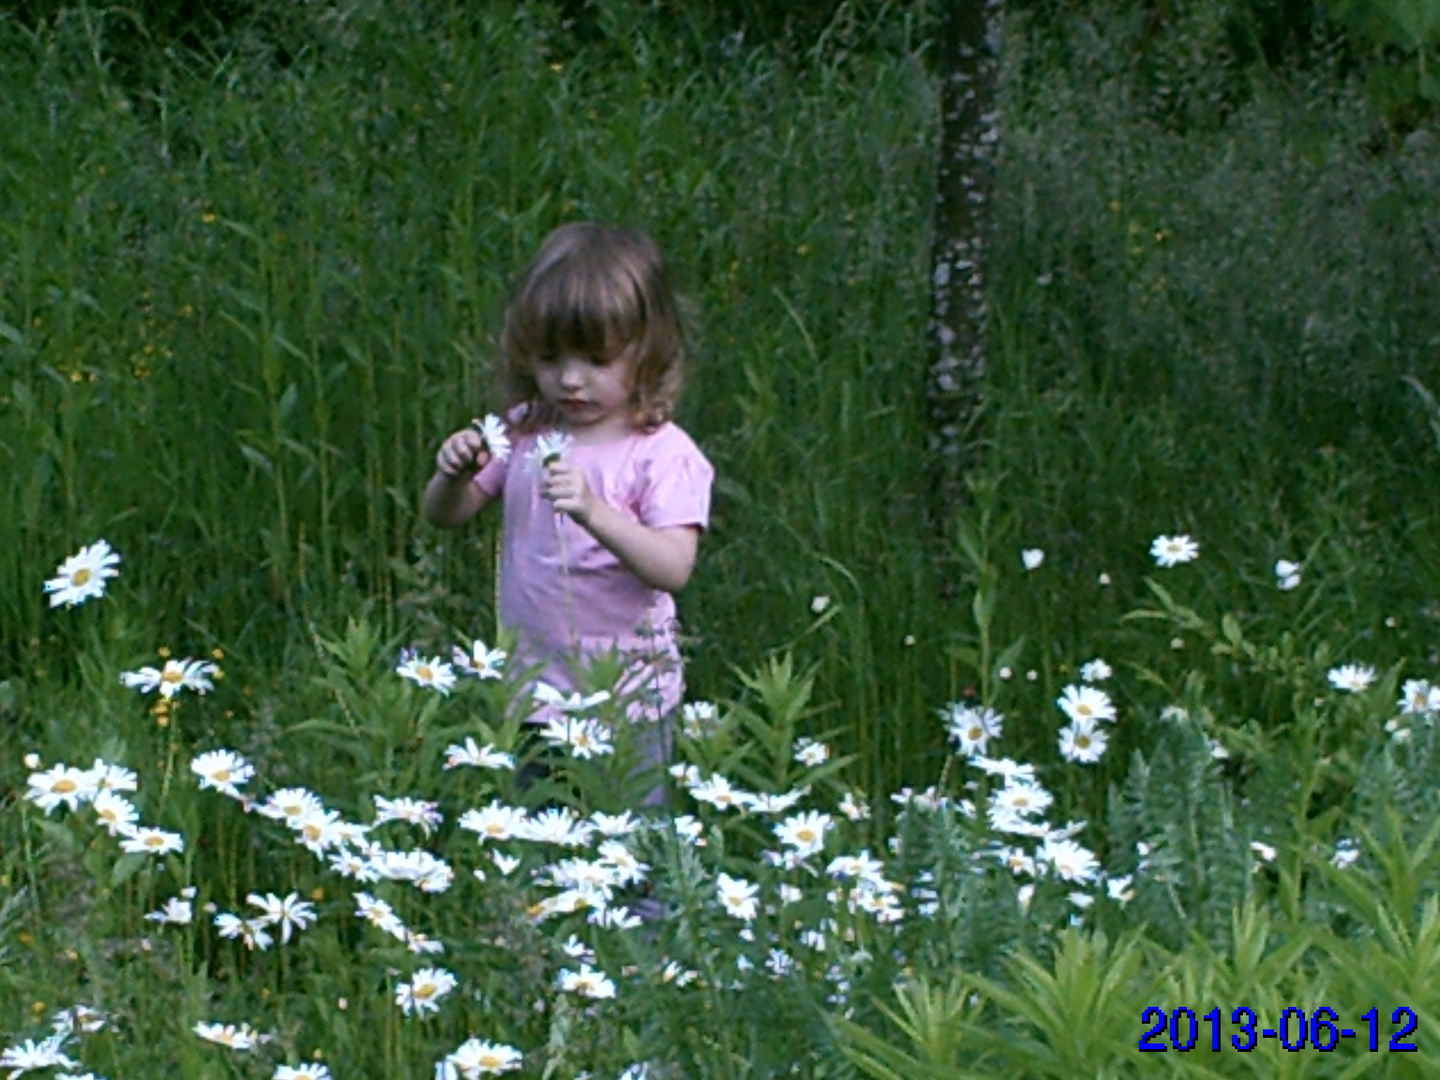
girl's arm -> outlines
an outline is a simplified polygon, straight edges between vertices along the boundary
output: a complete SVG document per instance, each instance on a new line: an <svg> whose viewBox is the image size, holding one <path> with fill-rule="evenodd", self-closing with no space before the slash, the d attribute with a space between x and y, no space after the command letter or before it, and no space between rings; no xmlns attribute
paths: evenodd
<svg viewBox="0 0 1440 1080"><path fill-rule="evenodd" d="M491 497L472 482L475 475L489 463L491 456L478 432L467 428L453 434L445 440L436 456L436 472L427 486L422 501L422 510L427 520L440 527L454 527L464 524L489 502Z"/></svg>

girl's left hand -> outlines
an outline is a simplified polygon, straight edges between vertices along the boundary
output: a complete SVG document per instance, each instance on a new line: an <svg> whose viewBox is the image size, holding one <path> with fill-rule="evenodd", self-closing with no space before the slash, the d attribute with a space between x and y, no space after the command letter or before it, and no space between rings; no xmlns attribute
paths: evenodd
<svg viewBox="0 0 1440 1080"><path fill-rule="evenodd" d="M582 469L562 459L546 466L541 494L551 501L557 511L563 512L579 523L584 524L589 517L593 507L595 498L589 487Z"/></svg>

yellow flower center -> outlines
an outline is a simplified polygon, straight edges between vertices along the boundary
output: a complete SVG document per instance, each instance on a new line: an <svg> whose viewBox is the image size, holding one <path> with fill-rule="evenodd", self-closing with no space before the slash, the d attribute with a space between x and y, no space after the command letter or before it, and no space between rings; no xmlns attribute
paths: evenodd
<svg viewBox="0 0 1440 1080"><path fill-rule="evenodd" d="M1088 749L1091 744L1091 740L1089 736L1083 734L1076 736L1075 743L1076 749L1083 750Z"/></svg>
<svg viewBox="0 0 1440 1080"><path fill-rule="evenodd" d="M229 781L231 776L230 770L222 768L216 770L213 775L212 779L219 783L225 783Z"/></svg>
<svg viewBox="0 0 1440 1080"><path fill-rule="evenodd" d="M970 727L967 733L967 738L972 741L978 741L982 735L982 729L977 725Z"/></svg>
<svg viewBox="0 0 1440 1080"><path fill-rule="evenodd" d="M68 779L61 779L56 781L53 787L53 791L57 794L68 794L78 789L78 785L75 781Z"/></svg>
<svg viewBox="0 0 1440 1080"><path fill-rule="evenodd" d="M151 834L144 837L144 842L147 846L154 847L159 847L165 845L165 838L158 834Z"/></svg>
<svg viewBox="0 0 1440 1080"><path fill-rule="evenodd" d="M302 831L307 839L314 841L319 839L321 834L321 829L316 825L312 824L308 824L304 826Z"/></svg>
<svg viewBox="0 0 1440 1080"><path fill-rule="evenodd" d="M807 827L803 827L796 830L796 838L807 844L815 841L817 837L814 829Z"/></svg>
<svg viewBox="0 0 1440 1080"><path fill-rule="evenodd" d="M433 997L438 990L438 984L431 982L426 982L415 987L413 993L414 997L421 1000L427 1000Z"/></svg>
<svg viewBox="0 0 1440 1080"><path fill-rule="evenodd" d="M73 586L83 586L89 581L92 576L92 571L88 568L82 567L73 574L71 580Z"/></svg>
<svg viewBox="0 0 1440 1080"><path fill-rule="evenodd" d="M505 1063L498 1054L491 1053L486 1053L477 1057L476 1062L478 1071L491 1070L499 1070Z"/></svg>
<svg viewBox="0 0 1440 1080"><path fill-rule="evenodd" d="M1091 716L1093 711L1089 705L1083 703L1078 705L1077 706L1076 711L1083 716Z"/></svg>
<svg viewBox="0 0 1440 1080"><path fill-rule="evenodd" d="M417 674L422 681L432 681L434 676L433 670L429 665L421 665L417 670Z"/></svg>
<svg viewBox="0 0 1440 1080"><path fill-rule="evenodd" d="M183 672L178 668L168 667L162 672L161 681L172 684L181 682L183 679Z"/></svg>

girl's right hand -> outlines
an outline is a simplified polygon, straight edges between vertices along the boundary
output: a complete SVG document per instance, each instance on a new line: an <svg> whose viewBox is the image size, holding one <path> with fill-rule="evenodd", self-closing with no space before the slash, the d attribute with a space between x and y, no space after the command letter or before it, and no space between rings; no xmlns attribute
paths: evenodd
<svg viewBox="0 0 1440 1080"><path fill-rule="evenodd" d="M445 440L436 456L436 467L440 473L453 480L468 480L488 465L492 456L486 448L483 437L472 428L466 428L452 434Z"/></svg>

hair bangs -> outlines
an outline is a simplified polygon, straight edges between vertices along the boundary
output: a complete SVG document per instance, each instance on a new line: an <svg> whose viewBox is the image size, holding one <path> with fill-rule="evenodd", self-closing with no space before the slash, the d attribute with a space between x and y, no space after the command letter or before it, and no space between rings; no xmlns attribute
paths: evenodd
<svg viewBox="0 0 1440 1080"><path fill-rule="evenodd" d="M579 258L562 258L537 275L520 298L515 313L515 345L529 357L551 357L571 353L608 360L619 354L636 335L644 317L637 309L639 297L633 287L609 274L598 275L587 269Z"/></svg>

